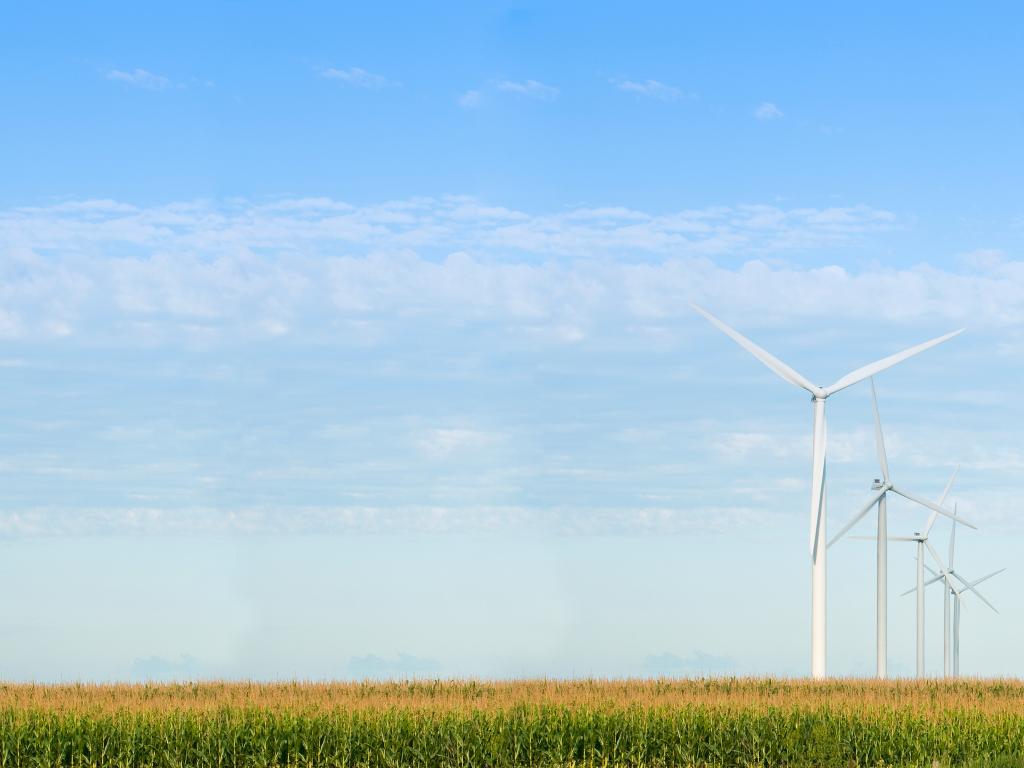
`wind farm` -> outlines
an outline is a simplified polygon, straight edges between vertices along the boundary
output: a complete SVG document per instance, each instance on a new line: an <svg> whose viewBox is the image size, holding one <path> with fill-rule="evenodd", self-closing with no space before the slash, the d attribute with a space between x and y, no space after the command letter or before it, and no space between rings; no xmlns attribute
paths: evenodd
<svg viewBox="0 0 1024 768"><path fill-rule="evenodd" d="M924 555L926 548L944 574L948 570L927 538L940 514L971 529L975 526L944 506L956 475L956 469L938 501L934 502L895 485L891 480L873 377L893 366L959 335L963 329L951 332L856 369L828 387L819 387L701 307L692 304L694 310L787 382L802 388L811 394L813 404L810 531L811 577L811 646L810 673L813 678L824 678L826 673L826 551L874 508L877 508L876 676L885 679L887 672L888 645L887 638L888 609L887 586L888 541L911 541L917 544L918 581L917 594L916 673L920 678L925 675L924 600ZM872 487L876 492L863 508L827 543L827 497L826 474L827 461L825 407L827 397L866 379L870 380L877 454L882 476ZM923 529L909 537L888 536L886 496L890 491L930 511L930 517ZM947 614L946 638L949 634ZM958 599L960 591L953 587Z"/></svg>

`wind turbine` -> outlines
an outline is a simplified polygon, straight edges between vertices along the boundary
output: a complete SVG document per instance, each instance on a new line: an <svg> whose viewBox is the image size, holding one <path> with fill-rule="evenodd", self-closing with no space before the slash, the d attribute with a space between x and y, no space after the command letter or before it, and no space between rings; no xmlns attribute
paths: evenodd
<svg viewBox="0 0 1024 768"><path fill-rule="evenodd" d="M976 589L977 585L997 575L1007 569L1003 568L998 571L991 573L986 576L968 583L965 582L966 586L956 597L956 601L954 605L953 640L953 674L959 677L960 647L960 613L962 593L968 591L973 591L994 611L998 612ZM957 579L963 580L957 575Z"/></svg>
<svg viewBox="0 0 1024 768"><path fill-rule="evenodd" d="M924 678L924 614L925 610L924 599L924 571L926 567L924 560L924 552L926 548L935 561L941 572L948 571L941 558L928 539L932 528L937 519L937 513L934 509L922 532L916 532L912 537L890 537L894 541L908 541L917 543L917 584L915 588L902 594L905 595L916 590L917 594L917 624L916 645L917 677ZM940 505L944 503L959 468L955 468L947 484L940 500ZM954 514L953 519L971 527L975 527ZM953 589L959 596L959 590L953 585Z"/></svg>
<svg viewBox="0 0 1024 768"><path fill-rule="evenodd" d="M691 304L692 308L786 381L811 393L813 408L811 497L810 510L810 551L812 567L811 586L812 605L811 626L811 675L817 679L826 675L826 502L825 484L826 464L826 431L825 404L828 397L856 383L961 333L961 329L902 351L852 371L828 387L820 387L697 305Z"/></svg>
<svg viewBox="0 0 1024 768"><path fill-rule="evenodd" d="M950 673L950 597L952 593L954 601L953 636L953 647L952 658L954 675L959 677L959 640L960 606L963 592L972 591L997 614L997 609L976 589L977 585L1003 572L1005 568L998 570L972 582L968 582L955 571L954 562L955 535L958 518L954 520L950 538L948 568L937 573L929 568L932 578L925 582L924 587L942 580L944 588L944 653L943 662L944 676L948 677ZM954 578L962 583L964 589L957 589ZM915 589L911 589L902 594L908 594Z"/></svg>
<svg viewBox="0 0 1024 768"><path fill-rule="evenodd" d="M955 469L938 503L934 504L923 498L894 485L890 476L873 376L870 381L874 418L876 449L882 476L881 480L876 479L872 487L876 493L867 503L827 544L830 548L877 505L876 600L876 676L882 680L887 676L887 511L886 499L889 491L931 509L933 519L937 513L955 518L955 512L951 513L942 507L956 475ZM967 521L960 521L973 528Z"/></svg>
<svg viewBox="0 0 1024 768"><path fill-rule="evenodd" d="M941 558L927 539L933 520L928 523L923 533L917 532L911 537L891 537L892 541L900 541L915 542L917 546L917 586L900 595L902 596L916 591L917 595L916 617L917 621L916 634L916 669L917 677L922 679L925 675L924 668L924 613L925 609L924 600L924 571L926 567L924 560L924 552L926 547L942 571L946 569Z"/></svg>

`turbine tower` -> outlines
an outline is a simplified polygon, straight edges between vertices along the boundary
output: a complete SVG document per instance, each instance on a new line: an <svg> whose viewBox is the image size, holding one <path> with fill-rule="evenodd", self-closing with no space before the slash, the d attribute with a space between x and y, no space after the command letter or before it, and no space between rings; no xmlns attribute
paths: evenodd
<svg viewBox="0 0 1024 768"><path fill-rule="evenodd" d="M813 407L810 523L811 587L812 606L811 625L811 676L822 679L826 672L826 501L825 485L826 463L826 434L825 405L827 397L961 333L961 329L902 351L852 371L828 387L820 387L697 305L691 304L692 308L786 381L811 393Z"/></svg>
<svg viewBox="0 0 1024 768"><path fill-rule="evenodd" d="M956 475L955 470L937 504L894 485L890 476L874 381L872 377L871 390L877 454L882 476L881 480L876 479L872 489L877 492L864 506L828 543L829 548L839 540L877 505L876 598L876 676L882 680L887 676L887 514L886 499L889 491L932 510L932 515L942 514L955 519L955 513L945 509L943 505ZM962 524L975 527L968 522L961 519Z"/></svg>

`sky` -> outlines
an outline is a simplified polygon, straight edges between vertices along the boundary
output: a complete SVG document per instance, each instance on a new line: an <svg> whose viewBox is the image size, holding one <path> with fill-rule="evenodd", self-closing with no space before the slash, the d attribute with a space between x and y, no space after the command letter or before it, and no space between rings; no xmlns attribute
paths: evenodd
<svg viewBox="0 0 1024 768"><path fill-rule="evenodd" d="M859 4L844 10L812 4L536 3L56 3L6 7L0 34L0 316L0 582L8 584L0 626L0 677L11 680L90 680L806 674L809 664L809 402L689 309L696 301L823 386L865 363L961 327L966 333L879 376L876 383L893 480L933 500L959 465L949 503L979 528L958 535L955 567L971 579L1008 567L983 588L998 615L972 596L964 601L962 670L969 675L1024 675L1023 569L1021 356L1024 351L1024 200L1021 196L1024 50L1018 44L1024 13L1014 5ZM850 538L829 549L829 672L841 676L874 672L874 545ZM829 528L834 531L866 502L877 474L869 389L862 383L829 399ZM890 670L914 672L913 547L890 546ZM941 592L927 592L927 670L941 672ZM890 502L890 532L904 536L924 527L928 513L900 500ZM945 557L950 527L941 520L931 538Z"/></svg>

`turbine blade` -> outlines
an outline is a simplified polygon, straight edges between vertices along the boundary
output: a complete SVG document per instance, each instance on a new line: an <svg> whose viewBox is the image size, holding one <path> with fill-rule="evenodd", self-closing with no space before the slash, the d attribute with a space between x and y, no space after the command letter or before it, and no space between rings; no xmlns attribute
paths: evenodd
<svg viewBox="0 0 1024 768"><path fill-rule="evenodd" d="M894 486L891 490L906 498L930 509L934 512L950 518L954 518L961 524L976 530L977 527L971 523L939 505L924 498L901 489ZM930 519L929 525L933 524L934 520Z"/></svg>
<svg viewBox="0 0 1024 768"><path fill-rule="evenodd" d="M967 583L963 578L956 574L954 574L958 580L960 580L964 585L962 592L974 592L980 600L998 614L999 612L980 592L976 587L976 585Z"/></svg>
<svg viewBox="0 0 1024 768"><path fill-rule="evenodd" d="M721 331L731 338L779 376L790 383L803 388L812 394L820 394L820 389L799 373L744 336L727 325L696 304L689 305Z"/></svg>
<svg viewBox="0 0 1024 768"><path fill-rule="evenodd" d="M919 540L913 537L909 537L887 536L887 541L915 542ZM850 539L859 540L866 540L875 541L877 540L877 536L851 536Z"/></svg>
<svg viewBox="0 0 1024 768"><path fill-rule="evenodd" d="M954 482L960 467L957 464L948 482L938 503L942 507Z"/></svg>
<svg viewBox="0 0 1024 768"><path fill-rule="evenodd" d="M829 541L827 546L831 547L835 543L858 522L876 505L879 500L887 492L883 489L876 494L834 537Z"/></svg>
<svg viewBox="0 0 1024 768"><path fill-rule="evenodd" d="M940 575L924 582L924 586L926 587L944 578ZM900 594L901 597L916 592L917 588L916 586Z"/></svg>
<svg viewBox="0 0 1024 768"><path fill-rule="evenodd" d="M878 458L884 481L889 483L889 472L882 429L880 419L873 376L870 381L875 424L876 447Z"/></svg>
<svg viewBox="0 0 1024 768"><path fill-rule="evenodd" d="M969 586L973 588L985 581L995 576L1000 574L1006 570L1006 568L1002 568L981 578L974 581L970 582Z"/></svg>
<svg viewBox="0 0 1024 768"><path fill-rule="evenodd" d="M833 384L825 389L827 395L831 395L856 383L866 378L874 375L894 365L960 334L965 329L961 329L917 345L857 369L839 379Z"/></svg>
<svg viewBox="0 0 1024 768"><path fill-rule="evenodd" d="M981 583L1007 570L1005 567L1000 569L972 582L971 581L971 586L976 586Z"/></svg>
<svg viewBox="0 0 1024 768"><path fill-rule="evenodd" d="M941 572L946 572L947 570L939 554L926 537L923 541L926 548L932 556L935 561L938 565Z"/></svg>
<svg viewBox="0 0 1024 768"><path fill-rule="evenodd" d="M955 479L959 469L959 465L957 465L945 487L938 503L940 506L944 505L946 499ZM937 519L938 512L933 511L929 518L924 531L925 536L928 536ZM954 509L954 515L956 514Z"/></svg>
<svg viewBox="0 0 1024 768"><path fill-rule="evenodd" d="M924 564L924 568L930 572L933 576L940 576L940 574L939 574L926 564Z"/></svg>
<svg viewBox="0 0 1024 768"><path fill-rule="evenodd" d="M956 533L957 520L954 518L952 525L949 544L948 559L950 569L954 569L954 556ZM954 504L954 514L957 514L957 508Z"/></svg>
<svg viewBox="0 0 1024 768"><path fill-rule="evenodd" d="M944 579L944 577L940 574L929 579L924 582L925 587Z"/></svg>
<svg viewBox="0 0 1024 768"><path fill-rule="evenodd" d="M996 613L998 614L1000 613L996 607L979 593L977 593L978 598L983 602ZM976 591L977 590L971 590Z"/></svg>

